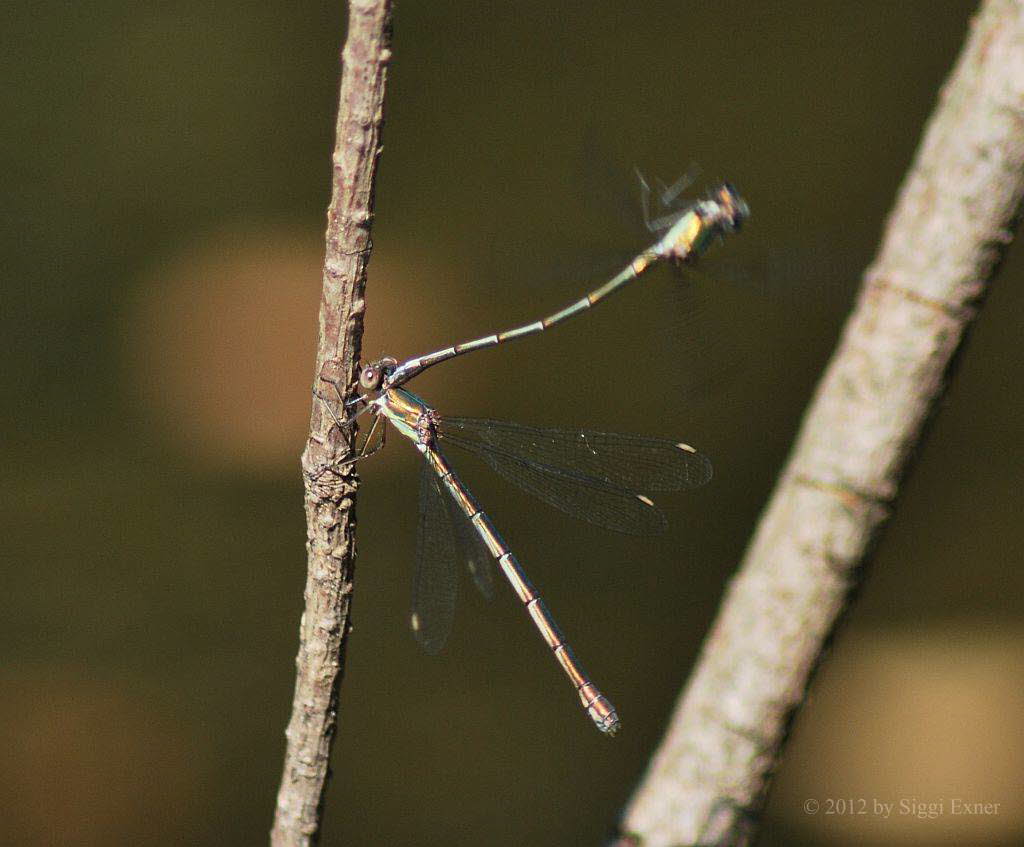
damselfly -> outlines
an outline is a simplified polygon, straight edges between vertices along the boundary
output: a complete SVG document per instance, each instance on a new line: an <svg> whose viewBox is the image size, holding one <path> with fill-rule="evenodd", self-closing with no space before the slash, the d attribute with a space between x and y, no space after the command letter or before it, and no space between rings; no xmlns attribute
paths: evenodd
<svg viewBox="0 0 1024 847"><path fill-rule="evenodd" d="M367 411L375 418L353 463L383 448L388 424L410 439L423 456L413 606L410 621L415 637L428 652L440 651L451 629L457 585L454 565L461 552L476 583L486 595L491 589L490 560L496 561L579 696L581 704L601 731L613 735L620 725L616 711L580 665L543 600L487 516L450 466L440 447L443 441L478 456L491 468L538 499L573 516L619 532L642 535L663 531L666 521L647 492L691 489L706 484L711 478L711 463L690 445L666 440L585 430L540 429L507 422L443 417L401 385L433 364L464 353L539 332L592 306L661 260L689 262L704 252L715 237L736 230L748 213L746 205L731 186L724 185L706 199L694 204L668 223L665 235L605 285L549 318L404 362L387 357L362 367L359 379L360 395L344 403L345 409L364 404L347 419L341 420L320 393L316 392L339 427L348 427ZM333 386L341 400L342 385L323 376Z"/></svg>
<svg viewBox="0 0 1024 847"><path fill-rule="evenodd" d="M450 631L456 593L455 565L460 550L477 585L489 596L491 559L498 564L579 696L580 702L600 730L613 735L619 725L617 713L580 665L543 600L489 519L450 466L440 446L448 443L476 455L495 471L539 499L575 517L624 533L642 535L663 531L666 520L645 492L696 488L711 480L711 462L689 445L665 440L584 430L537 429L507 422L443 417L407 389L383 387L397 364L392 358L364 366L359 377L365 406L341 426L369 410L375 416L361 453L368 456L383 446L387 423L411 440L426 460L422 473L414 590L411 624L415 637L428 652L440 651ZM371 451L366 449L379 431L378 442Z"/></svg>
<svg viewBox="0 0 1024 847"><path fill-rule="evenodd" d="M642 180L645 222L652 231L664 232L658 241L638 254L617 274L605 283L561 310L539 320L499 333L485 336L410 359L396 366L386 382L385 387L398 387L429 367L462 354L538 333L587 310L661 262L666 261L681 265L694 262L719 238L738 230L749 215L748 205L730 184L723 184L698 201L681 210L653 221L649 219L647 196L650 190ZM662 192L668 195L677 190L678 184Z"/></svg>

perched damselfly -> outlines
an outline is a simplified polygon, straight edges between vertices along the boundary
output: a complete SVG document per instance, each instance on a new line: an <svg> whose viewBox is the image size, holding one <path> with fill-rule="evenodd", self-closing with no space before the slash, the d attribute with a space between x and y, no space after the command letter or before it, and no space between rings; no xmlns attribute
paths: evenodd
<svg viewBox="0 0 1024 847"><path fill-rule="evenodd" d="M413 603L410 621L415 637L428 652L439 652L451 630L456 592L455 562L462 555L477 585L488 596L491 591L491 559L496 561L575 690L583 707L600 730L613 735L620 725L617 713L580 665L543 600L492 523L449 464L440 446L447 443L476 455L500 475L542 501L573 516L622 533L645 535L663 531L667 522L647 493L691 489L708 483L712 473L710 461L686 443L588 430L541 429L508 422L444 417L401 385L433 364L468 352L539 332L588 308L662 260L688 263L704 252L715 237L736 230L748 213L746 205L732 187L724 184L705 200L699 201L666 223L666 234L610 281L560 312L534 323L399 363L389 356L362 367L359 380L360 395L343 403L346 409L363 406L342 421L321 393L316 392L340 428L350 426L364 413L372 413L373 422L353 463L383 448L388 423L410 439L425 459L421 477ZM321 375L342 399L342 385Z"/></svg>
<svg viewBox="0 0 1024 847"><path fill-rule="evenodd" d="M624 533L643 535L663 531L666 520L646 492L679 490L701 486L711 479L711 463L691 446L666 440L582 430L537 429L507 422L443 417L404 388L382 388L397 362L387 359L364 366L359 379L367 403L353 418L369 410L375 417L364 443L364 456L381 448L388 423L411 440L426 460L422 474L413 605L410 623L416 638L428 652L440 651L450 631L456 592L455 562L461 551L479 588L490 594L490 560L495 559L579 696L580 702L601 731L614 734L620 722L614 709L580 665L543 600L487 516L452 469L440 447L444 442L476 455L499 474L546 503L576 517ZM365 450L379 430L380 438L373 451Z"/></svg>

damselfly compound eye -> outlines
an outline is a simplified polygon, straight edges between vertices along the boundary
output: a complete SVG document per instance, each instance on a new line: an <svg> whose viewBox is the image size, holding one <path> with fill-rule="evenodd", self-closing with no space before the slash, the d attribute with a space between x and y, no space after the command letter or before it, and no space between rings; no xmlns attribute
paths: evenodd
<svg viewBox="0 0 1024 847"><path fill-rule="evenodd" d="M380 368L375 365L371 365L364 368L361 373L360 378L360 386L365 390L374 390L378 389L381 383L382 374Z"/></svg>
<svg viewBox="0 0 1024 847"><path fill-rule="evenodd" d="M738 231L749 216L749 208L747 204L731 184L725 182L719 190L719 202L729 216L729 222L733 231Z"/></svg>

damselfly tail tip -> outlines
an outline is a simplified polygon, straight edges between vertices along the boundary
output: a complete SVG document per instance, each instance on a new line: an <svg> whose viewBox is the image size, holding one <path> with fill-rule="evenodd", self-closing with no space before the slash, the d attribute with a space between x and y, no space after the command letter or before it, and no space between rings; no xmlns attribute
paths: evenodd
<svg viewBox="0 0 1024 847"><path fill-rule="evenodd" d="M620 728L620 721L614 708L604 695L600 695L587 707L587 711L597 727L601 732L613 737Z"/></svg>
<svg viewBox="0 0 1024 847"><path fill-rule="evenodd" d="M597 727L604 734L614 738L621 725L616 712L612 711L611 713L600 720L595 720Z"/></svg>

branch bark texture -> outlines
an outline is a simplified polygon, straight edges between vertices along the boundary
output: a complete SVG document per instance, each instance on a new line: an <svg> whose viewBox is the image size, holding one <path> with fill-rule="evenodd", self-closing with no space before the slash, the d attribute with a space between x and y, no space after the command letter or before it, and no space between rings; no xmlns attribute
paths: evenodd
<svg viewBox="0 0 1024 847"><path fill-rule="evenodd" d="M865 274L859 298L807 412L794 447L721 608L688 685L680 696L665 736L623 817L623 843L654 847L750 843L791 720L881 526L890 516L902 474L944 387L947 371L1011 235L1024 189L1024 4L1018 0L987 0L973 21L969 38L947 83L889 218L878 255Z"/></svg>
<svg viewBox="0 0 1024 847"><path fill-rule="evenodd" d="M344 668L344 652L349 631L355 555L355 495L358 481L353 469L336 470L338 463L351 455L352 435L331 426L333 420L320 401L313 401L309 436L302 458L307 526L307 572L292 712L286 732L286 754L271 837L273 847L315 844L319 833L331 747L336 728L338 692ZM332 197L328 211L314 389L337 402L333 381L347 397L355 384L361 345L366 268L371 248L374 176L379 152L387 69L390 58L391 0L350 0L347 38L342 55L343 68L333 159Z"/></svg>

